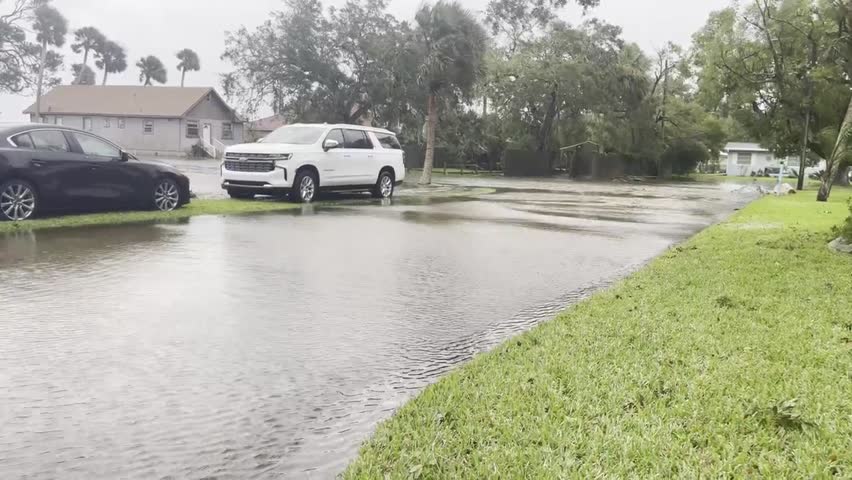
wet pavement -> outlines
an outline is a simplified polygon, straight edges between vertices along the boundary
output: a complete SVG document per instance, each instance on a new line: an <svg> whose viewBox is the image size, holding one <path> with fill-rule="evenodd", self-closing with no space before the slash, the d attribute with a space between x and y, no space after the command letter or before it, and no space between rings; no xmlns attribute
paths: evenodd
<svg viewBox="0 0 852 480"><path fill-rule="evenodd" d="M631 272L678 241L731 213L752 197L717 186L695 185L671 186L604 184L466 177L441 180L456 193L488 187L493 194L422 199L416 190L407 190L394 203L346 202L333 207L307 206L291 214L194 218L181 223L52 231L0 237L0 478L50 479L55 478L330 478L342 471L377 424L417 392L474 355L555 315L558 311ZM187 169L195 185L203 185L208 166ZM218 194L205 186L199 195Z"/></svg>

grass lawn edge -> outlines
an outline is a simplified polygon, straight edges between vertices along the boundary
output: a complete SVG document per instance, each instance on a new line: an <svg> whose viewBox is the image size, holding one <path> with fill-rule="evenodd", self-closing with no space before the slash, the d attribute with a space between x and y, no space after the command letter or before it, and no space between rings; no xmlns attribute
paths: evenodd
<svg viewBox="0 0 852 480"><path fill-rule="evenodd" d="M809 196L765 197L663 254L640 271L541 325L476 358L424 390L379 427L344 474L344 478L561 478L567 476L699 477L713 472L732 477L775 476L789 477L852 476L852 342L852 256L839 254L826 247L849 212L845 193L837 192L830 203L822 205Z"/></svg>
<svg viewBox="0 0 852 480"><path fill-rule="evenodd" d="M13 233L98 226L155 223L167 223L200 216L283 212L301 208L300 204L272 201L258 201L223 199L200 199L172 212L148 211L127 211L96 213L77 214L35 219L22 222L0 222L0 235Z"/></svg>

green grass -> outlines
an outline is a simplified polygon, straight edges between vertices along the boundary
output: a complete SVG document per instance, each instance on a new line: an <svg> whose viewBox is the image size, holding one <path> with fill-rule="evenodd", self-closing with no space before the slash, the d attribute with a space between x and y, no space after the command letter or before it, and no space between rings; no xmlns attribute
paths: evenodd
<svg viewBox="0 0 852 480"><path fill-rule="evenodd" d="M729 176L718 174L693 174L687 178L702 182L721 183L726 183L749 184L756 182L767 187L774 187L777 183L777 177L756 177L734 176ZM818 190L821 181L805 178L805 190ZM794 187L797 187L797 179L788 177L784 179L784 183L788 183Z"/></svg>
<svg viewBox="0 0 852 480"><path fill-rule="evenodd" d="M104 225L112 225L153 222L168 222L203 215L226 215L284 211L300 207L301 205L278 201L243 201L227 199L218 199L214 200L195 200L183 208L170 212L148 211L130 211L61 216L39 219L22 222L0 222L0 234L13 232Z"/></svg>
<svg viewBox="0 0 852 480"><path fill-rule="evenodd" d="M848 213L846 191L835 193L832 203L819 204L809 195L762 198L731 218L673 249L622 283L563 313L559 317L479 357L427 389L379 428L344 475L348 478L752 478L852 478L852 257L834 253L826 246Z"/></svg>

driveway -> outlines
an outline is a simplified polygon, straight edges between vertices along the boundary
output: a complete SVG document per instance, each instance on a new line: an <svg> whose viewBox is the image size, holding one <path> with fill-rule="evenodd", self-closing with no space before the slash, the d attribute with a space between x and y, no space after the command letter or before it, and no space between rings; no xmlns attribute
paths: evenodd
<svg viewBox="0 0 852 480"><path fill-rule="evenodd" d="M423 197L411 189L391 203L361 202L330 207L308 206L292 214L195 218L180 224L78 229L0 237L0 448L0 478L274 478L331 478L342 470L377 423L426 386L471 357L554 316L560 310L635 270L676 242L725 217L751 197L723 186L653 186L467 177L445 180L449 192L492 192L470 197ZM214 193L215 164L181 164L201 196Z"/></svg>

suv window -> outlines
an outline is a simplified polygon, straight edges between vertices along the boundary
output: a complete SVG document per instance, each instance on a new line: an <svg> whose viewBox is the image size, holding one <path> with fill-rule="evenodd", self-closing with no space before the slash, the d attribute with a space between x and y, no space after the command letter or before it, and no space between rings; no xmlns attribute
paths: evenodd
<svg viewBox="0 0 852 480"><path fill-rule="evenodd" d="M75 137L83 152L87 155L115 158L119 158L121 155L120 150L114 146L93 136L74 133Z"/></svg>
<svg viewBox="0 0 852 480"><path fill-rule="evenodd" d="M24 133L16 136L12 138L13 143L19 147L19 148L34 149L34 146L30 137L28 133Z"/></svg>
<svg viewBox="0 0 852 480"><path fill-rule="evenodd" d="M345 148L352 149L372 149L374 148L365 131L357 130L347 130L344 131L345 143Z"/></svg>
<svg viewBox="0 0 852 480"><path fill-rule="evenodd" d="M400 150L402 149L401 145L395 135L377 133L376 136L383 148L388 149Z"/></svg>
<svg viewBox="0 0 852 480"><path fill-rule="evenodd" d="M338 129L333 130L327 135L326 140L336 140L341 148L345 146L345 142L343 134L343 130Z"/></svg>
<svg viewBox="0 0 852 480"><path fill-rule="evenodd" d="M64 135L61 131L55 130L38 130L29 133L35 149L57 152L70 152L70 148Z"/></svg>

